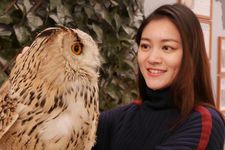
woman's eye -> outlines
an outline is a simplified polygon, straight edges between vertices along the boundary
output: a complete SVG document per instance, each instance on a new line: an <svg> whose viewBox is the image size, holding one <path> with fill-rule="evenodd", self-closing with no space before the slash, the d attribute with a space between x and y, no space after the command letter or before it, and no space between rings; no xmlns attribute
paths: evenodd
<svg viewBox="0 0 225 150"><path fill-rule="evenodd" d="M140 46L142 50L146 50L150 49L150 45L146 44L141 44Z"/></svg>
<svg viewBox="0 0 225 150"><path fill-rule="evenodd" d="M162 49L166 51L174 50L174 48L170 46L163 46Z"/></svg>

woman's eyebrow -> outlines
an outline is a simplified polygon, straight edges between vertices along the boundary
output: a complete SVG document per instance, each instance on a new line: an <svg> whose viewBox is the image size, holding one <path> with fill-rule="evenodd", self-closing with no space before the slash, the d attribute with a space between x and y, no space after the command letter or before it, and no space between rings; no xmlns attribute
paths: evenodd
<svg viewBox="0 0 225 150"><path fill-rule="evenodd" d="M172 38L166 38L168 39L163 39L162 42L171 42L172 41L178 43L182 43L180 41ZM152 41L150 39L146 37L142 37L141 40L142 42L142 40L145 41L150 41L148 42Z"/></svg>
<svg viewBox="0 0 225 150"><path fill-rule="evenodd" d="M181 42L175 39L169 38L168 39L164 39L161 41L166 42L172 42L170 41L174 42L179 43Z"/></svg>

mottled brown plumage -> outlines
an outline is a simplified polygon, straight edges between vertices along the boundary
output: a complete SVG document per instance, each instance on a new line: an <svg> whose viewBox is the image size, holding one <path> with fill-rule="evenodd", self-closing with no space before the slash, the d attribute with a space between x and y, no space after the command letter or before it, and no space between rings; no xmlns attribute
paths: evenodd
<svg viewBox="0 0 225 150"><path fill-rule="evenodd" d="M8 81L3 86L0 91L0 150L14 149L17 150L32 150L36 149L55 150L90 150L94 143L98 116L98 70L100 66L99 53L97 46L91 37L87 34L79 30L63 27L53 27L47 29L40 33L30 47L16 63L11 73Z"/></svg>

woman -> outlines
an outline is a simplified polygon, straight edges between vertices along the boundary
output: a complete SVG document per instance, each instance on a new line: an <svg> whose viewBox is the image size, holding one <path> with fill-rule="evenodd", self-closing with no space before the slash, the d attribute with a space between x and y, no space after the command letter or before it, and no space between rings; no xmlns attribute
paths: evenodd
<svg viewBox="0 0 225 150"><path fill-rule="evenodd" d="M157 9L149 16L144 20L137 33L136 41L139 46L137 57L139 68L139 83L140 101L135 101L131 104L126 105L109 111L103 112L100 116L99 124L97 132L97 141L94 150L175 150L205 150L222 150L223 148L225 133L224 122L222 116L215 108L214 100L212 90L209 66L204 43L203 36L199 21L192 11L185 6L178 4L172 5L164 5Z"/></svg>

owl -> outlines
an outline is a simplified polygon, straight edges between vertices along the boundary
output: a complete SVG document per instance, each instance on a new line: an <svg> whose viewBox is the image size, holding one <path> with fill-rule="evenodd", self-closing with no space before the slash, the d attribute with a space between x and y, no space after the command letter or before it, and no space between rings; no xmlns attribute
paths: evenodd
<svg viewBox="0 0 225 150"><path fill-rule="evenodd" d="M68 28L63 26L48 28L38 34L36 38L29 48L15 64L11 72L8 80L0 91L0 150L37 150L41 149L48 150L90 150L95 142L95 136L99 113L98 92L98 83L100 62L99 51L97 45L91 37L81 30Z"/></svg>

